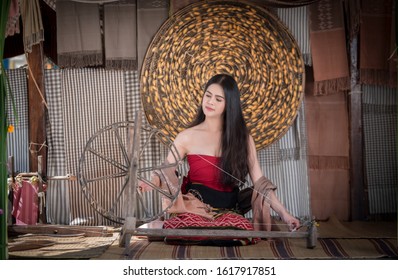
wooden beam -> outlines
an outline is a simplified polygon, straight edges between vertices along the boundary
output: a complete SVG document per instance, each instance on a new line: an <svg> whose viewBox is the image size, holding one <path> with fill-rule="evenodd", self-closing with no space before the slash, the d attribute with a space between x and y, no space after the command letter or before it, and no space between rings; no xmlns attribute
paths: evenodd
<svg viewBox="0 0 398 280"><path fill-rule="evenodd" d="M28 93L29 115L29 140L30 154L29 158L30 170L35 172L39 169L38 162L38 156L42 156L42 163L41 167L43 176L45 176L47 168L46 162L47 156L46 139L45 118L46 108L44 86L44 64L43 47L42 43L40 43L32 46L32 52L27 55L28 69Z"/></svg>
<svg viewBox="0 0 398 280"><path fill-rule="evenodd" d="M359 84L358 57L358 37L354 36L350 42L351 76L351 90L348 96L350 133L350 173L351 207L351 220L363 220L367 217L368 211L367 193L365 188L364 177L363 141L362 109L362 94L361 85Z"/></svg>
<svg viewBox="0 0 398 280"><path fill-rule="evenodd" d="M13 225L8 227L8 233L10 237L12 237L26 234L45 235L57 235L62 236L69 235L82 234L87 237L101 237L112 236L114 232L111 228L108 228L104 226L81 226L43 225Z"/></svg>
<svg viewBox="0 0 398 280"><path fill-rule="evenodd" d="M247 230L225 229L222 230L218 229L174 229L170 229L138 228L131 231L127 231L126 234L130 233L137 236L160 237L165 237L169 236L178 237L210 237L215 239L220 238L307 238L307 248L311 249L315 248L318 234L315 224L311 223L306 231L295 232L279 231L257 231ZM129 242L126 242L125 246L128 246Z"/></svg>

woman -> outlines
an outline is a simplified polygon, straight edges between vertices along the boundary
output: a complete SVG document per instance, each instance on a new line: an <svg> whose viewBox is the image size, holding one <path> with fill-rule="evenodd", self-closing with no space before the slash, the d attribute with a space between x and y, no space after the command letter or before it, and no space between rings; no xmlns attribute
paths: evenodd
<svg viewBox="0 0 398 280"><path fill-rule="evenodd" d="M215 214L214 219L203 218L191 213L180 213L165 221L165 227L175 228L182 224L188 227L199 225L217 226L216 220L222 218L223 223L217 224L223 226L233 226L244 229L264 229L260 223L267 222L266 230L270 230L270 219L262 219L261 215L270 215L261 207L253 208L254 222L253 227L248 226L245 218L241 215L234 213L238 204L238 195L239 187L248 175L254 183L254 190L251 200L252 204L264 203L269 205L288 225L291 230L298 228L300 224L298 220L289 213L277 198L274 192L275 187L263 176L257 157L254 139L250 136L244 120L240 100L240 93L236 82L230 75L220 74L212 77L206 84L201 106L198 111L197 116L189 128L179 133L174 140L175 147L182 158L187 158L190 169L181 187L182 194L191 193L204 203L211 206ZM154 185L160 185L160 177L154 176ZM173 163L174 157L170 154L166 160ZM188 221L194 220L194 224L184 223L183 220Z"/></svg>

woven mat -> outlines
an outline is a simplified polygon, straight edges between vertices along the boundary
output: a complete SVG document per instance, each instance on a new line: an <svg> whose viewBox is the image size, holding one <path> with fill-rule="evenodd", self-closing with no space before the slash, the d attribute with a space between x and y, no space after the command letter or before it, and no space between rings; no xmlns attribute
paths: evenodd
<svg viewBox="0 0 398 280"><path fill-rule="evenodd" d="M396 223L392 222L342 222L332 215L327 221L319 222L318 233L318 240L314 249L307 249L306 239L302 238L298 239L275 239L271 241L262 240L258 244L246 246L232 247L198 246L178 246L166 245L162 242L148 242L148 240L136 238L119 258L126 259L367 259L390 258L394 259L398 258L397 235L397 230Z"/></svg>
<svg viewBox="0 0 398 280"><path fill-rule="evenodd" d="M121 258L128 259L361 259L398 258L397 235L396 223L392 222L342 222L332 215L328 220L319 223L318 232L318 240L314 249L307 249L306 239L302 238L298 239L275 239L271 241L262 240L258 244L246 246L232 247L194 246L176 246L166 245L162 242L149 242L145 239L135 239L126 250Z"/></svg>
<svg viewBox="0 0 398 280"><path fill-rule="evenodd" d="M344 222L339 221L336 216L332 216L326 221L320 223L318 230L318 234L320 238L354 238L397 238L397 226L396 222L374 222L366 221Z"/></svg>
<svg viewBox="0 0 398 280"><path fill-rule="evenodd" d="M97 257L104 253L117 238L118 237L115 233L113 236L107 237L86 237L81 235L71 236L65 236L61 237L57 236L33 235L22 236L9 241L9 258L14 259L88 259Z"/></svg>
<svg viewBox="0 0 398 280"><path fill-rule="evenodd" d="M278 239L271 241L262 241L254 245L234 247L198 246L176 246L166 245L162 242L149 242L146 240L135 240L126 251L123 259L138 259L142 260L159 259L182 259L186 260L199 259L367 259L390 258L398 258L397 239L370 238L368 239L345 239L319 238L314 249L310 249L306 248L306 239Z"/></svg>
<svg viewBox="0 0 398 280"><path fill-rule="evenodd" d="M150 242L144 237L135 237L128 248L125 249L118 246L116 242L102 255L96 259L108 260L111 259L138 259L142 260L161 259L274 259L370 259L387 258L394 259L398 258L397 237L397 224L393 222L340 222L336 217L332 217L327 221L323 221L319 222L318 233L318 240L314 249L308 249L306 245L306 239L276 239L272 241L262 241L254 245L235 247L197 246L179 246L167 245L162 242Z"/></svg>
<svg viewBox="0 0 398 280"><path fill-rule="evenodd" d="M81 235L67 236L26 235L10 240L9 253L9 259L95 259L99 260L122 259L139 259L143 260L158 259L374 259L383 258L398 259L396 222L341 222L332 216L328 221L320 222L318 229L318 240L314 249L307 249L305 238L295 239L275 239L271 241L262 241L254 245L234 247L199 246L179 246L167 245L162 242L150 242L144 237L135 237L128 248L119 247L118 232L109 237L85 237Z"/></svg>

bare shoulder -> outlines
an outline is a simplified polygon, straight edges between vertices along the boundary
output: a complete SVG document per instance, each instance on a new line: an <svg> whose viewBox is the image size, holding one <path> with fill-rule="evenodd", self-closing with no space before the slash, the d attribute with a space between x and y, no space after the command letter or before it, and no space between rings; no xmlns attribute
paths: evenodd
<svg viewBox="0 0 398 280"><path fill-rule="evenodd" d="M178 133L176 137L175 136L174 144L178 145L185 148L188 148L189 145L195 137L195 130L192 128L188 128Z"/></svg>
<svg viewBox="0 0 398 280"><path fill-rule="evenodd" d="M194 135L195 131L194 132L194 128L188 128L182 131L177 134L176 139L177 140L181 142L183 142L190 141Z"/></svg>

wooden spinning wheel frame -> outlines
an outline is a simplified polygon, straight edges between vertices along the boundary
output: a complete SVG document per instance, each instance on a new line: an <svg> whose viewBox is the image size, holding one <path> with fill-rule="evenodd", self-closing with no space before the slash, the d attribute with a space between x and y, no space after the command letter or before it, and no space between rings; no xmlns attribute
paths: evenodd
<svg viewBox="0 0 398 280"><path fill-rule="evenodd" d="M141 217L137 218L137 223L144 223L162 217L167 210L172 204L178 195L178 191L166 190L154 187L148 178L149 173L156 170L161 170L165 168L174 168L178 171L181 160L177 152L173 153L175 162L171 164L166 164L146 166L137 166L144 155L144 152L150 148L154 141L159 141L170 151L176 151L172 141L158 130L141 124L141 118L137 116L138 120L134 122L120 122L112 124L97 131L88 141L85 146L79 161L78 178L83 194L95 211L110 221L121 224L125 223L125 217L129 215L137 214L136 208L140 208L143 212ZM145 201L145 193L134 188L134 196L131 192L131 185L136 185L138 179L145 182L153 188L156 193L167 198L170 203L167 205L162 204L160 208L154 210L149 207ZM108 185L110 181L119 183L120 187L112 197L113 201L106 203L103 202L101 190L109 191L103 185ZM143 131L147 135L146 139L139 139ZM131 167L135 167L134 172L130 172ZM178 176L180 186L182 178ZM136 201L136 206L130 205Z"/></svg>

